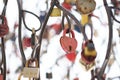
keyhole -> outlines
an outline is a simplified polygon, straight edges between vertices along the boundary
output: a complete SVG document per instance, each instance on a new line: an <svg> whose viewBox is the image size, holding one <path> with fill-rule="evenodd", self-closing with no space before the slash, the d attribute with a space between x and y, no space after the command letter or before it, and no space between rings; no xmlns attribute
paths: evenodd
<svg viewBox="0 0 120 80"><path fill-rule="evenodd" d="M72 50L72 46L69 45L69 51L71 51Z"/></svg>

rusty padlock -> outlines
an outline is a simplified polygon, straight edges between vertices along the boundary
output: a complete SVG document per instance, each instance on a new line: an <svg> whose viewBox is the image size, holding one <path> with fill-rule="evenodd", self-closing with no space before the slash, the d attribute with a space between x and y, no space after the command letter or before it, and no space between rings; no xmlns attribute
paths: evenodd
<svg viewBox="0 0 120 80"><path fill-rule="evenodd" d="M1 72L0 70L0 80L3 80L3 70L4 69L0 68Z"/></svg>
<svg viewBox="0 0 120 80"><path fill-rule="evenodd" d="M30 79L29 80L32 78L38 79L39 77L39 70L38 63L37 59L29 59L26 63L25 67L23 69L22 73L20 75L18 80L20 80L22 75L24 76L22 77L26 77ZM34 61L35 63L35 67L33 67ZM31 65L30 66L30 64L31 64Z"/></svg>
<svg viewBox="0 0 120 80"><path fill-rule="evenodd" d="M96 4L95 0L76 0L76 6L78 10L81 14L88 14L95 10Z"/></svg>
<svg viewBox="0 0 120 80"><path fill-rule="evenodd" d="M0 27L0 37L2 37L8 34L9 31L9 27L8 26L6 17L2 15L0 15L1 22ZM2 22L3 22L3 23L2 24Z"/></svg>
<svg viewBox="0 0 120 80"><path fill-rule="evenodd" d="M68 36L66 36L67 29L64 29L63 34L64 35L60 38L60 42L61 46L65 52L70 53L75 52L77 47L77 40L75 38L74 32L72 30L68 31L72 34L72 37Z"/></svg>

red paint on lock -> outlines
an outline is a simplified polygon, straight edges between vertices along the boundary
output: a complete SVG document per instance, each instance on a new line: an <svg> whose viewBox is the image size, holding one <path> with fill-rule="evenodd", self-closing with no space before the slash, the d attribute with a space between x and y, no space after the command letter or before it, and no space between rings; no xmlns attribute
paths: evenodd
<svg viewBox="0 0 120 80"><path fill-rule="evenodd" d="M79 78L74 78L74 80L79 80Z"/></svg>
<svg viewBox="0 0 120 80"><path fill-rule="evenodd" d="M31 45L31 38L26 37L24 38L23 39L23 46L26 47L30 47Z"/></svg>
<svg viewBox="0 0 120 80"><path fill-rule="evenodd" d="M5 22L2 24L0 24L0 37L2 37L8 34L9 30L7 23L7 20L5 16L0 15L0 18Z"/></svg>
<svg viewBox="0 0 120 80"><path fill-rule="evenodd" d="M68 3L64 2L63 1L62 6L68 10L71 10L72 6Z"/></svg>
<svg viewBox="0 0 120 80"><path fill-rule="evenodd" d="M68 53L64 56L68 57L66 58L72 62L74 62L76 57L76 53Z"/></svg>
<svg viewBox="0 0 120 80"><path fill-rule="evenodd" d="M60 42L61 46L65 52L70 53L72 53L76 51L77 45L77 39L76 41L74 33L71 29L70 32L72 34L72 38L65 35L67 30L66 28L63 32L63 36L60 38Z"/></svg>
<svg viewBox="0 0 120 80"><path fill-rule="evenodd" d="M3 80L3 75L0 74L0 80Z"/></svg>

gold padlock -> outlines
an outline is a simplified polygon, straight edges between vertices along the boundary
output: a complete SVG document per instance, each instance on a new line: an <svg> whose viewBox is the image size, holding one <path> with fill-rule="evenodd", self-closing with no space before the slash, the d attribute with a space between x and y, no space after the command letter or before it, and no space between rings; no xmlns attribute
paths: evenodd
<svg viewBox="0 0 120 80"><path fill-rule="evenodd" d="M50 16L52 17L56 17L61 16L61 10L59 8L55 7L54 7Z"/></svg>
<svg viewBox="0 0 120 80"><path fill-rule="evenodd" d="M88 22L89 21L88 18L88 14L82 14L81 17L81 22L82 26L85 26Z"/></svg>
<svg viewBox="0 0 120 80"><path fill-rule="evenodd" d="M28 77L29 79L30 80L32 79L30 78L37 78L35 79L39 78L39 72L38 63L37 59L29 59L26 63L25 67L24 67L22 72L19 77L18 80L20 80L22 75L24 76L22 77ZM34 68L33 65L35 65L35 66ZM35 64L34 63L35 61ZM31 65L30 66L30 64L31 64Z"/></svg>

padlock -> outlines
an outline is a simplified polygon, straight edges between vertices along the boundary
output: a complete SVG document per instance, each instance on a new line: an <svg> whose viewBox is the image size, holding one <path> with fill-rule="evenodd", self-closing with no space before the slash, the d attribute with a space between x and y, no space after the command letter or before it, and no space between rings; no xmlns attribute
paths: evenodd
<svg viewBox="0 0 120 80"><path fill-rule="evenodd" d="M82 14L81 17L82 17L81 22L82 26L85 26L88 22L88 14Z"/></svg>
<svg viewBox="0 0 120 80"><path fill-rule="evenodd" d="M65 54L65 55L69 61L74 62L76 57L76 53L74 51L73 53L69 53Z"/></svg>
<svg viewBox="0 0 120 80"><path fill-rule="evenodd" d="M34 78L38 79L39 77L39 70L38 63L37 59L29 59L26 63L25 67L23 69L22 73L23 77ZM33 67L33 64L35 61L35 67ZM31 63L32 65L30 65Z"/></svg>
<svg viewBox="0 0 120 80"><path fill-rule="evenodd" d="M1 22L0 27L0 37L2 37L8 34L9 30L9 27L8 26L6 17L2 15L0 15ZM2 23L3 21L3 25Z"/></svg>
<svg viewBox="0 0 120 80"><path fill-rule="evenodd" d="M86 41L84 44L83 42L81 56L80 63L84 65L87 70L89 70L93 65L94 67L95 61L95 59L97 55L97 52L96 52L94 44L92 40L90 40Z"/></svg>
<svg viewBox="0 0 120 80"><path fill-rule="evenodd" d="M76 51L77 45L77 40L75 38L74 32L71 30L68 32L72 34L72 37L68 36L66 36L67 29L64 29L63 34L64 35L60 38L60 42L61 46L65 52L70 53L74 53Z"/></svg>
<svg viewBox="0 0 120 80"><path fill-rule="evenodd" d="M97 3L93 0L76 0L76 6L78 10L81 14L88 14L95 10L96 4Z"/></svg>
<svg viewBox="0 0 120 80"><path fill-rule="evenodd" d="M61 16L61 10L59 8L55 7L54 7L50 16L52 17L56 17Z"/></svg>
<svg viewBox="0 0 120 80"><path fill-rule="evenodd" d="M73 79L75 80L79 80L79 78L77 77L75 78Z"/></svg>
<svg viewBox="0 0 120 80"><path fill-rule="evenodd" d="M53 75L52 77L52 72L47 72L46 75L47 80L48 79L52 79Z"/></svg>
<svg viewBox="0 0 120 80"><path fill-rule="evenodd" d="M0 80L3 80L3 70L4 69L0 68L1 71L0 76Z"/></svg>

